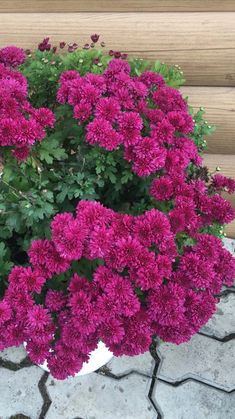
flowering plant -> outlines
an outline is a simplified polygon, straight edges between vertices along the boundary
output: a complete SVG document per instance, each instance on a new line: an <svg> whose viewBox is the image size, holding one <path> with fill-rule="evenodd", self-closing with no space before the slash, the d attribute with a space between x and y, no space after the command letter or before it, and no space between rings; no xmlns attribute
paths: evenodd
<svg viewBox="0 0 235 419"><path fill-rule="evenodd" d="M2 209L5 219L2 236L10 246L17 232L18 248L25 249L32 242L24 260L25 266L14 266L8 277L9 283L0 303L0 349L25 342L31 359L38 364L47 360L50 371L56 378L63 379L78 372L100 339L117 355L135 355L147 351L153 336L178 344L191 338L212 315L222 284L231 285L235 269L235 261L220 241L224 225L234 219L234 209L220 194L223 189L231 193L235 190L235 182L218 174L210 174L202 164L201 152L205 145L203 135L212 130L203 119L201 110L193 117L187 102L173 85L179 85L179 71L159 66L148 69L142 61L127 61L125 57L113 58L94 51L78 51L74 45L68 47L73 51L64 56L56 55L47 38L39 45L39 51L20 68L24 76L14 67L23 62L22 54L8 48L0 57L2 64L2 82L10 86L2 101L3 117L0 121L2 151L4 158ZM54 64L44 70L44 63L53 57ZM27 99L25 75L29 83L30 103ZM21 214L12 225L14 211ZM11 91L11 79L17 80L16 87ZM11 108L16 110L15 117L11 116ZM71 213L77 205L76 216ZM13 129L15 122L19 128Z"/></svg>

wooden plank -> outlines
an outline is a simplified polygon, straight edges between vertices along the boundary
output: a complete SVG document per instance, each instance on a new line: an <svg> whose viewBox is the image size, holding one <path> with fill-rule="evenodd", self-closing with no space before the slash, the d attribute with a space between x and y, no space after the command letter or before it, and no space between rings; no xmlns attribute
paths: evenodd
<svg viewBox="0 0 235 419"><path fill-rule="evenodd" d="M235 155L219 155L205 154L204 157L204 163L208 166L210 171L213 172L218 165L221 169L221 172L218 173L220 173L227 176L232 178L235 179ZM226 233L228 237L232 237L235 238L235 220L233 220L226 228ZM235 194L231 195L227 194L222 195L231 202L234 208L235 208Z"/></svg>
<svg viewBox="0 0 235 419"><path fill-rule="evenodd" d="M180 89L184 95L188 97L188 102L196 111L201 106L205 108L205 117L210 125L216 125L216 130L212 135L207 137L208 147L207 152L214 154L235 154L235 87L196 87L186 86Z"/></svg>
<svg viewBox="0 0 235 419"><path fill-rule="evenodd" d="M208 167L211 173L215 171L216 167L220 167L221 169L221 173L224 175L232 178L235 179L235 155L229 155L209 154L205 154L203 158L204 158L204 162Z"/></svg>
<svg viewBox="0 0 235 419"><path fill-rule="evenodd" d="M159 59L170 64L178 63L185 72L187 84L192 85L212 85L231 86L235 85L235 12L213 13L182 13L179 20L179 13L142 13L50 13L46 14L36 13L18 13L0 14L0 45L16 44L25 48L35 46L45 36L50 36L55 43L61 40L70 41L75 41L82 45L89 40L89 34L96 32L102 34L102 39L106 41L107 48L125 51L132 55L154 60Z"/></svg>
<svg viewBox="0 0 235 419"><path fill-rule="evenodd" d="M234 219L231 223L226 226L225 231L228 237L230 237L235 238L235 221ZM224 199L225 198L232 203L233 208L235 209L235 194L231 195L227 194L223 194Z"/></svg>
<svg viewBox="0 0 235 419"><path fill-rule="evenodd" d="M111 11L124 12L132 11L145 12L185 12L189 11L193 12L206 11L235 11L235 2L232 0L226 0L222 1L218 0L146 0L121 0L117 1L111 0L59 0L7 0L0 0L0 11L3 12L80 12L107 12Z"/></svg>
<svg viewBox="0 0 235 419"><path fill-rule="evenodd" d="M235 238L235 222L234 220L228 225L227 225L225 230L227 237L231 238Z"/></svg>

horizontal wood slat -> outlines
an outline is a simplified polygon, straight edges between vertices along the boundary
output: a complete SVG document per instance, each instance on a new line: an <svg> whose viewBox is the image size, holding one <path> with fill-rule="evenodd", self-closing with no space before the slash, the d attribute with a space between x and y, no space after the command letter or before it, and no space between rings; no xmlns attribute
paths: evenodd
<svg viewBox="0 0 235 419"><path fill-rule="evenodd" d="M184 71L188 85L209 85L231 86L235 85L235 12L213 13L181 13L180 18L178 13L144 13L47 13L13 13L5 14L0 12L0 45L16 44L26 48L34 46L45 36L50 36L55 43L61 40L70 41L75 41L82 45L89 39L89 35L95 32L100 33L108 48L125 51L132 55L154 60L159 59L170 64L179 64Z"/></svg>
<svg viewBox="0 0 235 419"><path fill-rule="evenodd" d="M234 219L231 223L226 226L225 231L228 237L230 237L235 238L235 221ZM234 209L235 209L235 195L223 194L223 197L230 201Z"/></svg>
<svg viewBox="0 0 235 419"><path fill-rule="evenodd" d="M130 11L167 12L172 11L176 12L199 11L235 11L235 2L232 0L169 0L121 0L117 1L113 0L36 0L0 0L0 11L3 12L90 12L107 12L112 11L125 12Z"/></svg>
<svg viewBox="0 0 235 419"><path fill-rule="evenodd" d="M225 230L227 237L231 238L235 238L235 222L234 220L228 225L227 225Z"/></svg>
<svg viewBox="0 0 235 419"><path fill-rule="evenodd" d="M216 130L212 135L207 137L208 147L207 152L214 154L235 154L235 87L196 87L186 86L181 88L183 95L188 96L188 102L196 111L201 106L205 108L205 117L210 125L216 125Z"/></svg>
<svg viewBox="0 0 235 419"><path fill-rule="evenodd" d="M221 173L225 175L234 179L235 179L235 155L228 155L210 154L206 154L203 156L204 162L208 167L211 172L215 171L216 167L220 167L221 169Z"/></svg>

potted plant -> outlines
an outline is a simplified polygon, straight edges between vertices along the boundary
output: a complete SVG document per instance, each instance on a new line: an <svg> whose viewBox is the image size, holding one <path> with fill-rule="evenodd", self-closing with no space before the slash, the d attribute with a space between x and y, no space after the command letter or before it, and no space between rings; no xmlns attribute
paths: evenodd
<svg viewBox="0 0 235 419"><path fill-rule="evenodd" d="M158 63L152 68L140 60L128 60L118 52L107 55L92 49L77 50L77 46L69 46L70 52L64 55L56 54L46 38L25 64L14 56L13 50L0 52L3 85L12 77L25 88L23 101L12 93L22 117L42 130L27 146L24 154L17 136L13 143L1 144L4 150L3 195L9 198L2 211L6 220L4 245L11 245L11 237L17 237L17 250L22 252L28 247L23 266L19 259L12 257L12 262L18 262L10 271L0 305L0 349L25 342L30 358L37 363L46 365L54 377L63 379L80 371L98 345L102 345L117 356L126 355L133 356L147 351L154 336L177 344L189 340L214 313L218 295L223 284L232 285L235 261L222 244L223 226L234 218L234 212L230 204L219 193L225 189L232 194L235 188L235 182L216 173L210 174L202 164L201 152L205 147L204 135L212 130L203 119L203 110L193 116L187 102L176 88L182 79L181 73L175 68L168 69ZM27 100L25 78L13 67L17 64L23 65L20 69L28 79L30 91L30 105ZM11 230L11 216L20 209L20 217ZM49 88L42 94L45 78ZM11 131L4 130L5 135L11 138ZM35 224L35 209L40 222ZM46 136L45 127L50 127Z"/></svg>

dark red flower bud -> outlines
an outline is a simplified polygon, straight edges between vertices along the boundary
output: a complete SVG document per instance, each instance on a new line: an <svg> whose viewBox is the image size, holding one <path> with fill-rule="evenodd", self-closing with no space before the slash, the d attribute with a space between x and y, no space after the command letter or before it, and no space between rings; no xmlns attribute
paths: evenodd
<svg viewBox="0 0 235 419"><path fill-rule="evenodd" d="M127 59L128 55L127 53L122 53L121 56L122 59Z"/></svg>
<svg viewBox="0 0 235 419"><path fill-rule="evenodd" d="M90 47L90 46L87 42L85 45L84 43L83 49L89 49Z"/></svg>
<svg viewBox="0 0 235 419"><path fill-rule="evenodd" d="M117 51L114 52L114 57L117 58L121 58L121 52Z"/></svg>
<svg viewBox="0 0 235 419"><path fill-rule="evenodd" d="M101 47L105 47L105 42L103 41L100 43Z"/></svg>
<svg viewBox="0 0 235 419"><path fill-rule="evenodd" d="M47 43L49 42L49 37L45 38L44 38L42 42L38 44L38 49L41 51L46 51L44 50L49 51L51 48L51 44Z"/></svg>
<svg viewBox="0 0 235 419"><path fill-rule="evenodd" d="M98 64L100 61L98 57L94 59L93 62L94 64Z"/></svg>
<svg viewBox="0 0 235 419"><path fill-rule="evenodd" d="M57 47L55 45L52 49L52 51L54 54L57 50Z"/></svg>
<svg viewBox="0 0 235 419"><path fill-rule="evenodd" d="M109 55L112 56L114 55L114 51L113 50L109 50Z"/></svg>
<svg viewBox="0 0 235 419"><path fill-rule="evenodd" d="M68 48L68 52L74 52L74 50L73 45L69 45Z"/></svg>
<svg viewBox="0 0 235 419"><path fill-rule="evenodd" d="M62 50L65 46L67 44L63 41L62 40L59 44L59 45Z"/></svg>
<svg viewBox="0 0 235 419"><path fill-rule="evenodd" d="M94 35L91 35L91 38L92 42L97 43L99 39L100 35L96 34L92 34Z"/></svg>
<svg viewBox="0 0 235 419"><path fill-rule="evenodd" d="M78 44L77 43L73 43L72 48L73 46L74 52L77 48L78 50Z"/></svg>

